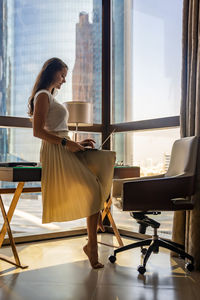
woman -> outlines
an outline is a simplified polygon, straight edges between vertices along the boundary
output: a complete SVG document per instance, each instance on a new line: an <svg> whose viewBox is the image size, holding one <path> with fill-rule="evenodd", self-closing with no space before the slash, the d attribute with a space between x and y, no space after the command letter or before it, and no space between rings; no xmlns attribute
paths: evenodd
<svg viewBox="0 0 200 300"><path fill-rule="evenodd" d="M68 118L68 112L65 106L56 101L54 97L54 93L56 89L60 89L66 78L68 67L63 61L57 58L52 58L45 62L35 82L29 102L29 114L33 120L33 132L34 136L42 139L40 158L42 165L42 177L41 181L42 191L43 213L42 219L43 223L67 221L87 217L88 242L83 249L89 260L92 267L96 269L104 267L98 260L97 233L97 227L104 231L100 212L103 208L103 204L108 197L111 186L115 157L114 152L108 151L85 151L85 145L94 148L94 140L89 139L79 142L75 142L69 139L67 122ZM101 173L104 166L106 170L106 175Z"/></svg>

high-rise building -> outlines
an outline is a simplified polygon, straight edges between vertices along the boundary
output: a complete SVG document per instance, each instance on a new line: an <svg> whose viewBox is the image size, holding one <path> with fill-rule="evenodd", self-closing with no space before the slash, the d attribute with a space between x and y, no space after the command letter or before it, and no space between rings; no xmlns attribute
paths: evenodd
<svg viewBox="0 0 200 300"><path fill-rule="evenodd" d="M6 115L7 113L7 76L6 72L7 66L7 29L8 31L7 24L7 1L5 0L0 0L0 115ZM3 128L3 130L1 127L0 132L0 160L3 161L5 160L8 152L8 147L7 130Z"/></svg>
<svg viewBox="0 0 200 300"><path fill-rule="evenodd" d="M7 12L6 1L4 0L0 0L0 111L1 115L6 115L6 72L7 52L7 25L6 21L7 17Z"/></svg>
<svg viewBox="0 0 200 300"><path fill-rule="evenodd" d="M102 91L101 87L102 71L102 58L101 54L102 46L102 6L101 1L93 0L93 10L92 21L93 22L89 23L89 16L87 13L81 12L79 16L79 23L76 24L76 54L74 68L73 67L72 86L73 100L85 101L89 101L93 103L93 109L94 123L101 123L101 97Z"/></svg>
<svg viewBox="0 0 200 300"><path fill-rule="evenodd" d="M131 36L132 18L132 1L130 0L123 1L119 0L113 0L112 13L112 122L115 123L127 122L132 120L132 52L132 40ZM115 134L114 139L113 137L114 148L117 153L117 160L126 164L133 164L133 140L130 134L122 134Z"/></svg>
<svg viewBox="0 0 200 300"><path fill-rule="evenodd" d="M93 22L92 26L93 30L93 39L92 37L93 43L93 97L94 123L101 123L102 117L101 115L102 105L102 54L101 56L102 50L102 2L98 0L93 0Z"/></svg>
<svg viewBox="0 0 200 300"><path fill-rule="evenodd" d="M72 93L74 101L87 101L93 103L93 109L94 123L100 123L101 115L101 48L101 28L100 24L101 16L101 8L98 1L93 1L93 8L92 23L89 22L89 14L85 12L81 12L79 15L79 23L76 24L76 53L74 66L72 76ZM79 132L79 139L85 138L85 134L81 136ZM92 137L89 133L87 137Z"/></svg>
<svg viewBox="0 0 200 300"><path fill-rule="evenodd" d="M76 24L76 51L75 62L72 74L72 95L73 101L84 101L93 102L93 50L92 29L92 25L89 21L89 17L87 13L81 12L79 15L79 23Z"/></svg>
<svg viewBox="0 0 200 300"><path fill-rule="evenodd" d="M171 156L171 154L168 154L164 153L163 162L163 173L167 172L167 171L169 167L170 160Z"/></svg>

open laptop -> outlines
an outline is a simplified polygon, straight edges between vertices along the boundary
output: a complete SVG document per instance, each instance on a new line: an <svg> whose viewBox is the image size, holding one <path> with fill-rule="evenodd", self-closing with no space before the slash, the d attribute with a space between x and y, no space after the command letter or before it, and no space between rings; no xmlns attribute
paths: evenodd
<svg viewBox="0 0 200 300"><path fill-rule="evenodd" d="M110 139L112 135L116 130L115 128L110 134L101 144L98 148L91 148L87 147L89 148L85 147L85 150L93 150L91 151L96 150L101 150L103 145Z"/></svg>

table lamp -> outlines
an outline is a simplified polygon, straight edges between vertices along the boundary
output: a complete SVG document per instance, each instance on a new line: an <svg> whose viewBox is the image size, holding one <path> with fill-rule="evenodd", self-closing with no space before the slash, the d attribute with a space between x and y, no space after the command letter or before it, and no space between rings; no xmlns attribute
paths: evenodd
<svg viewBox="0 0 200 300"><path fill-rule="evenodd" d="M78 129L79 126L92 126L93 124L93 105L91 102L77 101L68 101L70 102L66 102L63 104L67 107L68 113L69 111L68 125L77 127L76 128L75 135L75 141L77 141L77 137Z"/></svg>

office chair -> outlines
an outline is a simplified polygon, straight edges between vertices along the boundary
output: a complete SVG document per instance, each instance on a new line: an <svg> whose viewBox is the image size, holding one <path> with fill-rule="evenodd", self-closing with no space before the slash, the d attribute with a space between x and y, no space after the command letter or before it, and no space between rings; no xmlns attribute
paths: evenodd
<svg viewBox="0 0 200 300"><path fill-rule="evenodd" d="M184 246L171 241L159 238L157 231L160 225L161 224L145 215L150 214L158 214L162 211L166 211L189 210L193 209L194 203L192 203L188 197L194 194L195 190L195 178L198 144L198 137L194 136L180 139L175 141L172 148L169 167L166 173L161 175L149 177L142 177L132 180L121 181L122 190L121 201L123 211L129 211L136 220L139 225L139 233L145 233L148 226L152 227L154 231L152 238L139 241L126 246L121 247L115 250L113 255L108 258L112 264L116 261L116 255L121 252L138 247L141 247L141 251L144 256L142 265L138 266L138 272L143 275L146 271L146 265L151 253L159 253L159 247L165 248L179 254L181 258L190 260L185 266L191 272L194 268L194 261L193 257L184 251ZM143 246L149 246L147 249ZM119 186L117 188L119 191Z"/></svg>

